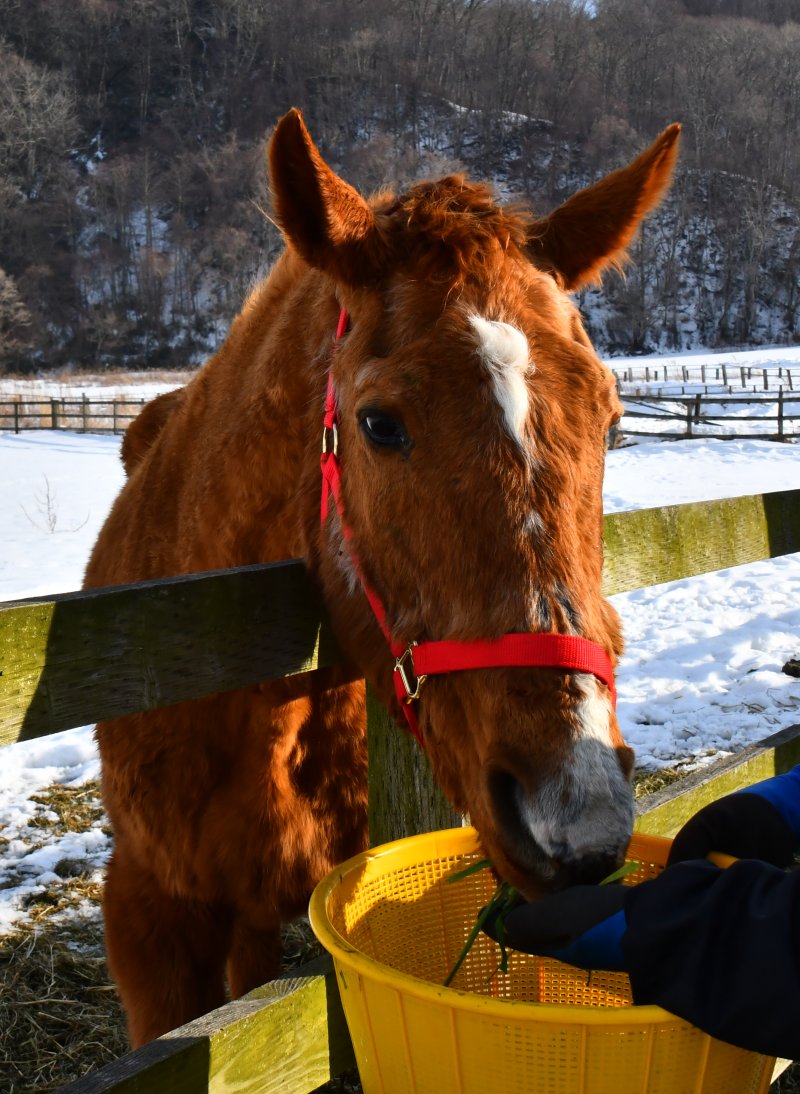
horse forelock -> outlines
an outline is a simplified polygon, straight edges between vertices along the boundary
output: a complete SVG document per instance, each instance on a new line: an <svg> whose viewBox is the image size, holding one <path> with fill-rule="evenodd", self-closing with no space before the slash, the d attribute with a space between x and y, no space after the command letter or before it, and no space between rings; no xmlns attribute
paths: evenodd
<svg viewBox="0 0 800 1094"><path fill-rule="evenodd" d="M375 209L385 237L392 242L399 252L397 256L421 275L430 278L452 277L461 282L475 278L483 280L510 253L522 253L535 221L522 207L499 205L489 184L471 181L459 173L438 179L415 184L399 197L386 195L376 200Z"/></svg>

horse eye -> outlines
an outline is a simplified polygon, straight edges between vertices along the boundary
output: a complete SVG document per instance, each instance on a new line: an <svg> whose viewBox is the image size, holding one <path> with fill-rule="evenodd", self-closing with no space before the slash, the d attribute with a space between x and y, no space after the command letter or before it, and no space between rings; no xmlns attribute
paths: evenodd
<svg viewBox="0 0 800 1094"><path fill-rule="evenodd" d="M362 432L371 443L379 446L400 449L407 449L410 445L410 441L402 420L381 410L369 409L362 412L360 416L360 424Z"/></svg>

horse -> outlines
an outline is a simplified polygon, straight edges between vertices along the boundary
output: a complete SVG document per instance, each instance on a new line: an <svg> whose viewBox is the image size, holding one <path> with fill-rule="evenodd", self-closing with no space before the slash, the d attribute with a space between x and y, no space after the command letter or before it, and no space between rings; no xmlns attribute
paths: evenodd
<svg viewBox="0 0 800 1094"><path fill-rule="evenodd" d="M606 436L622 412L612 374L596 355L570 294L622 260L641 220L661 201L674 171L680 125L672 125L632 162L579 191L544 218L496 201L490 186L457 174L365 198L327 165L296 109L279 120L267 148L275 217L286 245L268 275L248 296L223 345L182 389L152 401L129 427L122 450L127 478L96 541L86 572L87 588L300 557L321 594L344 660L335 667L98 724L104 801L115 838L103 894L108 963L126 1012L131 1045L137 1046L224 1003L273 978L280 968L280 925L304 913L311 888L330 868L367 846L365 678L407 731L416 733L453 808L469 815L498 874L529 896L579 881L596 881L620 862L632 831L631 752L621 737L614 706L614 668L622 649L621 621L601 594L603 474Z"/></svg>

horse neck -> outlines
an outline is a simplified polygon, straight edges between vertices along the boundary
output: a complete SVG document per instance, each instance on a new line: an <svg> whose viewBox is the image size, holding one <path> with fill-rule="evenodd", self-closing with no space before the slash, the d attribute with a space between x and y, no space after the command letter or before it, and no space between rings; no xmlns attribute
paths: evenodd
<svg viewBox="0 0 800 1094"><path fill-rule="evenodd" d="M211 494L215 504L217 527L205 540L220 557L200 560L207 566L239 565L303 555L304 509L313 508L319 514L319 452L326 379L324 363L327 347L332 345L338 311L330 286L289 252L280 259L269 276L253 291L233 325L225 343L193 383L191 415L203 424L205 442L196 455L201 464L196 482L185 482L189 494L207 489L201 484L215 482Z"/></svg>

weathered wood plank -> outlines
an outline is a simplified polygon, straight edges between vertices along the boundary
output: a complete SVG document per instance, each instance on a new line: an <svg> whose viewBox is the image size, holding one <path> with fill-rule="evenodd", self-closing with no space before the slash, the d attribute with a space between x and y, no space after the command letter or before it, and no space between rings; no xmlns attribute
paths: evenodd
<svg viewBox="0 0 800 1094"><path fill-rule="evenodd" d="M86 1076L61 1088L62 1094L99 1094L112 1090L119 1094L220 1094L236 1090L237 1094L306 1094L355 1065L331 959L326 956L184 1026Z"/></svg>
<svg viewBox="0 0 800 1094"><path fill-rule="evenodd" d="M323 667L339 658L318 597L310 587L302 562L294 561L176 578L0 605L0 745L97 721Z"/></svg>
<svg viewBox="0 0 800 1094"><path fill-rule="evenodd" d="M367 691L369 769L369 824L370 844L374 846L410 835L457 826L462 823L461 815L454 811L436 782L426 756L412 735L396 725L369 687Z"/></svg>
<svg viewBox="0 0 800 1094"><path fill-rule="evenodd" d="M789 770L800 762L800 725L793 725L736 754L719 760L640 800L637 805L636 829L644 833L671 837L703 806L727 794Z"/></svg>
<svg viewBox="0 0 800 1094"><path fill-rule="evenodd" d="M608 595L800 551L800 489L658 508L607 514L604 523L605 553L603 591Z"/></svg>

